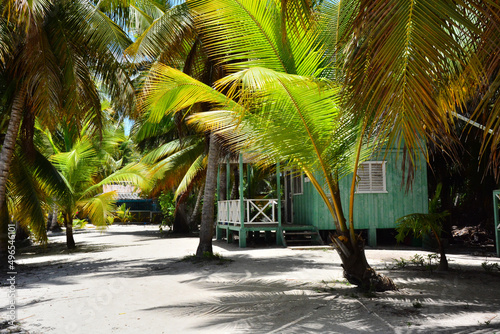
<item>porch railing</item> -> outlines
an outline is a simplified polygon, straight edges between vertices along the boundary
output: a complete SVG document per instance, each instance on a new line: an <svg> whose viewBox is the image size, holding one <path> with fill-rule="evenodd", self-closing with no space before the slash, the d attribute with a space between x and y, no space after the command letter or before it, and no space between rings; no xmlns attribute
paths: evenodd
<svg viewBox="0 0 500 334"><path fill-rule="evenodd" d="M278 199L243 199L244 204L243 208L245 211L243 216L244 220L243 224L259 224L278 223L277 214L277 209ZM218 222L221 223L241 224L241 211L240 200L227 200L218 202Z"/></svg>

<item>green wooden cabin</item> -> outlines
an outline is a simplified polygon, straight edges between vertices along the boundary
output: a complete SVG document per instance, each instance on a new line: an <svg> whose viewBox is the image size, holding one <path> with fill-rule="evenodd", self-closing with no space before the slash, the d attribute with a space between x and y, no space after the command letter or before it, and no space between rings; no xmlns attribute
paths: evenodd
<svg viewBox="0 0 500 334"><path fill-rule="evenodd" d="M368 244L375 247L377 243L377 230L384 229L394 229L396 220L405 215L413 213L428 213L428 199L426 162L423 157L418 161L419 165L416 171L413 184L408 191L402 182L404 173L401 169L401 159L397 159L398 154L403 154L400 150L392 149L386 153L382 152L360 165L358 179L354 202L354 225L357 230L368 230ZM301 175L293 182L289 182L292 186L292 196L284 196L292 198L286 206L292 206L288 210L287 221L296 224L312 225L321 231L328 231L335 230L334 221L320 196L305 176ZM340 179L341 202L347 219L348 215L349 195L352 179L352 175Z"/></svg>
<svg viewBox="0 0 500 334"><path fill-rule="evenodd" d="M245 196L242 185L239 189L239 199L218 201L218 213L216 227L216 233L219 240L224 238L231 243L234 235L238 235L240 247L246 247L247 236L251 233L265 233L266 237L276 236L276 244L285 246L292 245L295 240L294 235L301 235L321 241L320 234L326 235L326 232L335 230L334 221L323 201L309 180L303 174L288 170L280 170L279 163L277 167L276 194L281 194L281 198L265 199L252 199ZM369 246L377 246L377 229L395 229L395 221L402 216L412 213L428 213L427 171L425 159L421 158L415 174L412 186L408 191L403 183L403 172L396 156L402 152L395 149L382 152L360 165L354 207L354 222L356 230L367 230ZM348 214L349 194L352 176L347 176L340 180L341 199L345 214ZM251 164L240 155L239 161L225 162L220 167L229 169L231 164L237 163L239 167L240 186L244 183L245 164ZM228 192L230 179L226 173Z"/></svg>

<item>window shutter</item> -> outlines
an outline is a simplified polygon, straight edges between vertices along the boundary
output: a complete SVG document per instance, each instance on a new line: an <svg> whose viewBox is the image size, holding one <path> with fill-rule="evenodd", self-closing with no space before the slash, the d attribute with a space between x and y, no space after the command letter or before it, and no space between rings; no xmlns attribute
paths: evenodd
<svg viewBox="0 0 500 334"><path fill-rule="evenodd" d="M358 176L357 193L381 193L386 192L385 169L385 161L368 161L360 164L358 171Z"/></svg>

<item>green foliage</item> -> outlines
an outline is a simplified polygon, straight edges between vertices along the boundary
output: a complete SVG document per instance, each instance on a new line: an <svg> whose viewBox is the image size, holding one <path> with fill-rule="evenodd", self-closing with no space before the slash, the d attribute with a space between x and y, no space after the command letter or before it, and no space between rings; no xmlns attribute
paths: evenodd
<svg viewBox="0 0 500 334"><path fill-rule="evenodd" d="M412 264L419 266L424 266L424 260L423 256L419 254L415 254L410 260Z"/></svg>
<svg viewBox="0 0 500 334"><path fill-rule="evenodd" d="M433 253L427 255L427 263L423 256L419 254L415 254L414 256L409 259L402 258L398 259L393 259L394 263L392 269L403 269L412 266L422 267L428 270L432 271L436 267L437 263L436 263L439 259L439 255Z"/></svg>
<svg viewBox="0 0 500 334"><path fill-rule="evenodd" d="M402 242L411 231L416 238L426 234L433 234L439 236L441 233L443 219L449 215L448 211L438 212L439 198L442 186L441 184L438 184L435 194L429 203L429 213L425 214L421 213L416 213L407 215L400 218L396 221L396 229L398 233L396 237L397 242Z"/></svg>
<svg viewBox="0 0 500 334"><path fill-rule="evenodd" d="M130 209L128 208L126 208L126 204L124 202L123 204L119 206L115 212L115 216L123 223L132 221L132 216L130 213Z"/></svg>
<svg viewBox="0 0 500 334"><path fill-rule="evenodd" d="M162 230L164 226L168 226L171 231L175 214L176 205L175 204L174 192L170 191L165 191L160 194L158 201L163 215L163 219L159 229Z"/></svg>
<svg viewBox="0 0 500 334"><path fill-rule="evenodd" d="M75 220L74 218L72 223L74 228L82 229L85 228L88 222L86 219L80 219L76 218Z"/></svg>
<svg viewBox="0 0 500 334"><path fill-rule="evenodd" d="M483 261L481 265L484 270L488 272L493 272L491 271L495 270L495 269L500 271L500 267L498 263L494 262L492 263L485 261L484 263Z"/></svg>
<svg viewBox="0 0 500 334"><path fill-rule="evenodd" d="M394 259L392 260L396 263L395 264L394 268L403 269L403 268L407 267L408 263L407 260L401 257L398 261L398 259Z"/></svg>

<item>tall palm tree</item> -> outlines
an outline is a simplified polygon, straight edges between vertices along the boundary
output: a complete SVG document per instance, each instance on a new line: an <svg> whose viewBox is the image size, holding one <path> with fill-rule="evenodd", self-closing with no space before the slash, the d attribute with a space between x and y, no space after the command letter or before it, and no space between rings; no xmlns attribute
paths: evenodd
<svg viewBox="0 0 500 334"><path fill-rule="evenodd" d="M54 119L63 119L63 114L76 120L88 116L87 110L93 110L92 121L98 125L101 121L99 95L94 80L102 81L110 94L126 108L130 103L133 91L122 63L117 58L130 42L126 34L89 1L37 0L28 2L16 0L2 0L0 18L0 76L6 79L2 94L6 107L3 111L5 118L9 120L0 156L0 213L4 207L6 185L21 123L25 134L24 140L29 151L34 152L32 141L35 117L48 126L55 125ZM0 237L0 248L5 249L5 232ZM1 220L2 230L6 229L7 221Z"/></svg>
<svg viewBox="0 0 500 334"><path fill-rule="evenodd" d="M347 110L342 110L340 102L340 86L330 79L328 51L317 28L325 23L300 20L302 11L287 12L280 2L267 2L228 0L216 4L206 1L190 1L206 37L209 54L224 65L228 75L214 85L220 92L206 86L171 68L160 66L154 67L155 75L146 83L144 106L150 109L152 114L167 111L175 112L195 102L207 102L224 110L201 114L194 118L210 124L209 129L218 129L218 134L237 147L249 149L259 155L261 163L267 164L279 161L301 168L305 172L324 200L336 224L338 236L334 239L344 264L346 275L350 281L366 288L372 286L379 290L394 288L391 281L375 273L368 264L364 255L362 240L354 232L354 226L347 224L339 196L338 178L350 171L367 155L368 150L361 125ZM287 13L286 19L278 20L282 16ZM239 17L237 25L233 17Z"/></svg>
<svg viewBox="0 0 500 334"><path fill-rule="evenodd" d="M151 24L141 31L137 29L140 34L133 45L126 51L129 55L135 57L135 62L148 65L155 62L169 65L175 67L209 85L222 76L222 68L213 62L207 56L207 51L205 47L198 27L192 17L193 13L186 2L175 6L166 6L162 8L155 5L151 6L146 2L134 2L135 10L141 7L141 17ZM206 164L207 175L212 175L212 178L205 178L205 187L202 214L202 226L209 226L213 221L213 203L215 196L216 176L211 171L215 170L219 157L219 143L210 135L199 134L206 143L207 150L204 154L207 158L205 163L201 154L191 166L177 190L177 194L186 189L192 189L186 181L193 178L193 171L199 175L201 166ZM213 231L202 228L200 232L200 243L197 253L200 257L207 251L212 253L211 242ZM141 109L146 127L154 130L154 124L162 122L165 118L165 113L156 113ZM209 106L205 104L198 104L191 108L175 114L176 123L181 124L186 113L196 110L208 110ZM186 192L181 198L186 198ZM158 17L158 12L162 13ZM133 28L137 28L136 23ZM182 132L178 135L182 137Z"/></svg>
<svg viewBox="0 0 500 334"><path fill-rule="evenodd" d="M311 66L315 74L297 73L343 84L340 104L343 110L354 117L364 137L359 137L354 153L353 174L348 219L349 236L341 235L333 239L338 248L348 275L355 281L364 276L367 269L359 238L354 235L353 206L356 172L362 157L362 148L365 140L406 148L406 161L402 162L407 169L410 181L415 163L422 152L427 156L425 141L433 142L449 150L454 138L449 131L455 114L460 112L483 117L486 127L484 145L490 144L494 153L499 142L498 99L499 61L498 52L499 10L496 1L485 1L480 4L470 1L458 3L451 1L411 1L382 0L378 1L358 1L324 2L316 27L328 27L316 31L324 47L323 56L331 62L330 66L319 67ZM239 28L245 25L231 20L232 15L238 11L230 5L231 1L225 2L231 9L226 11L224 5L216 4L222 8L216 10L211 2L197 1L200 19L218 24L208 24L207 32L215 33L212 55L236 70L257 65L283 72L273 67L271 53L279 54L271 36L250 42L253 30L260 34L266 24L260 24L253 29L245 27L245 43L251 45L248 49L239 37L244 33ZM242 72L219 84L226 91L232 92L227 84L233 81L234 92L246 86L251 88L248 95L255 97L255 92L266 86L266 82L280 81L285 88L286 79L272 78L276 75L248 75ZM259 18L262 12L251 12L252 6L259 7L257 3L249 1L245 11L253 14L252 19ZM353 253L358 257L358 268L346 268ZM336 208L341 233L345 231L342 225L342 212ZM294 51L293 40L308 35L307 27L305 32L289 39ZM266 42L271 46L266 52L259 52ZM330 197L335 198L335 187L329 187ZM286 64L286 56L273 58ZM492 154L492 164L497 163L498 156ZM223 37L225 41L222 46L218 41ZM327 205L330 198L324 198ZM245 1L235 1L241 5ZM313 38L309 43L315 45Z"/></svg>

